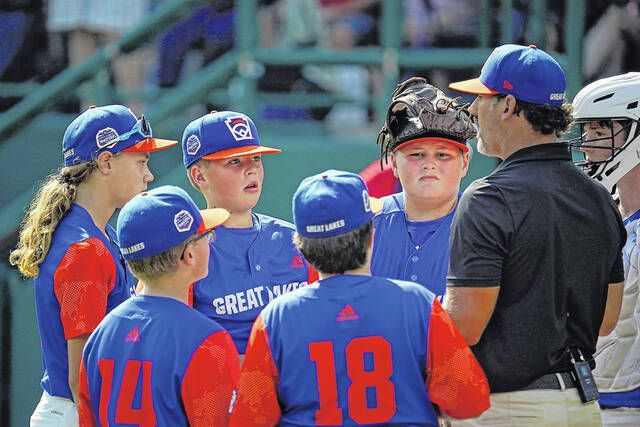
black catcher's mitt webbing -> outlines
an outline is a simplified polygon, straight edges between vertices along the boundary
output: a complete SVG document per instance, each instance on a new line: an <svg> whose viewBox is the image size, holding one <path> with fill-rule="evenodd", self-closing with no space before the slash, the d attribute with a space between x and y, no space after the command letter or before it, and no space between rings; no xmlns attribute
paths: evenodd
<svg viewBox="0 0 640 427"><path fill-rule="evenodd" d="M419 77L412 77L398 85L392 94L392 100L388 108L384 125L378 135L377 140L381 150L381 167L383 157L386 157L388 153L393 152L398 145L410 140L427 137L440 137L463 143L468 139L475 137L477 130L465 105L458 105L455 99L449 98L439 89L427 83L426 79Z"/></svg>

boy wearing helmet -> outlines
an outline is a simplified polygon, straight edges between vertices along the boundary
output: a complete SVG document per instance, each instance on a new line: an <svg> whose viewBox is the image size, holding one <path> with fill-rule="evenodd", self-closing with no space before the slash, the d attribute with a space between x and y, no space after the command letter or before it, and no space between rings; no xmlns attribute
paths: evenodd
<svg viewBox="0 0 640 427"><path fill-rule="evenodd" d="M610 334L599 339L595 356L596 364L594 375L601 393L602 420L604 426L640 425L640 343L640 313L638 273L640 254L638 243L640 208L640 131L638 124L640 119L640 73L634 72L602 79L589 84L578 93L573 101L574 119L582 127L579 141L572 143L572 147L577 148L584 154L584 161L580 163L591 177L601 183L611 192L615 191L627 233L627 239L623 251L623 258L625 274L624 293L620 317L616 327Z"/></svg>

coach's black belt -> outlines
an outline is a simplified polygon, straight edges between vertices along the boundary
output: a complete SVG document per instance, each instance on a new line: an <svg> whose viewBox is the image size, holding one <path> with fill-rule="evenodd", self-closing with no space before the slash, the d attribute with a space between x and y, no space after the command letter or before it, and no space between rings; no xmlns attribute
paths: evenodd
<svg viewBox="0 0 640 427"><path fill-rule="evenodd" d="M570 372L562 372L555 374L547 374L535 380L527 386L520 390L545 389L552 389L575 388L576 384ZM564 383L564 387L562 387L558 378L558 374L561 378Z"/></svg>

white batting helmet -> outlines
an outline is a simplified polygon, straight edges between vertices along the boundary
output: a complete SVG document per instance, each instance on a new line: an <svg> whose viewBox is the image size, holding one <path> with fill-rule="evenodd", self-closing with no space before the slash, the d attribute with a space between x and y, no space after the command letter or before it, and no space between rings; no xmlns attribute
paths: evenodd
<svg viewBox="0 0 640 427"><path fill-rule="evenodd" d="M573 140L569 141L572 149L580 149L586 147L610 150L611 154L606 160L595 162L582 161L576 163L582 167L588 175L612 192L616 183L640 162L640 128L638 124L640 120L640 72L631 72L626 74L600 79L586 86L576 95L573 101L573 111L574 121L581 125L592 122L608 122L608 127L613 130L608 137L587 140L585 133L581 132L581 136ZM619 122L627 133L627 137L622 147L614 147L613 121ZM611 139L611 145L607 147L600 145L590 145L593 141Z"/></svg>

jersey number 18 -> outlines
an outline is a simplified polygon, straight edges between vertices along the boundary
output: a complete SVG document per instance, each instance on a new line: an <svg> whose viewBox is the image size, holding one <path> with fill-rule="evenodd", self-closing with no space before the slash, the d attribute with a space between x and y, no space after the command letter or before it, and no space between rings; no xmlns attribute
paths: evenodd
<svg viewBox="0 0 640 427"><path fill-rule="evenodd" d="M387 422L393 417L396 411L395 390L394 384L390 380L393 370L391 344L381 336L355 337L345 348L345 357L348 377L351 382L348 388L348 409L349 417L358 424L366 424ZM315 413L315 419L316 425L331 426L343 424L342 408L338 406L338 395L335 362L334 346L332 340L309 343L310 360L315 363L318 387L319 403L319 408ZM367 388L374 388L376 398L376 406L370 408L367 404ZM373 370L365 370L365 353L371 353L373 361Z"/></svg>

